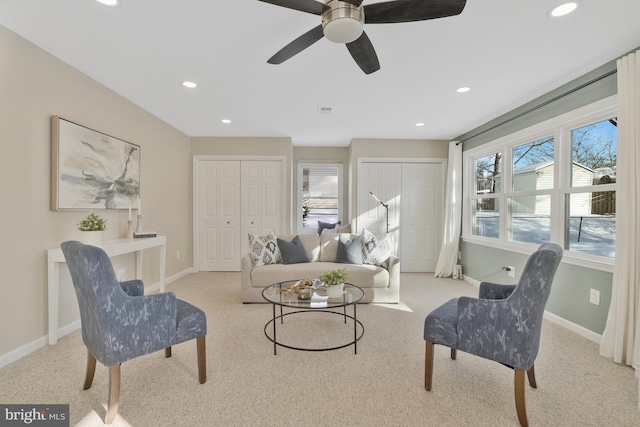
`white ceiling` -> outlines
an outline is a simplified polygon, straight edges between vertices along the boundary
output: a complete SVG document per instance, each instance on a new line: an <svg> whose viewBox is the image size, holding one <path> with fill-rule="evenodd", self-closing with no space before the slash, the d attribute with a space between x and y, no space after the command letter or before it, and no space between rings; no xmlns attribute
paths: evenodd
<svg viewBox="0 0 640 427"><path fill-rule="evenodd" d="M118 8L103 7L93 0L0 0L0 23L190 136L262 136L291 137L294 145L348 145L353 138L452 139L640 46L640 0L579 0L579 9L567 17L551 19L548 12L564 0L468 0L465 10L459 16L412 23L365 25L365 31L374 44L382 69L366 76L353 61L345 46L323 39L281 65L266 64L267 59L294 39L320 23L320 17L253 0L122 0ZM186 80L197 82L198 89L185 89L180 83ZM332 107L333 114L318 114L319 107ZM455 92L462 85L473 89L464 95ZM232 120L231 124L221 124L223 117ZM425 122L425 127L414 127L416 122Z"/></svg>

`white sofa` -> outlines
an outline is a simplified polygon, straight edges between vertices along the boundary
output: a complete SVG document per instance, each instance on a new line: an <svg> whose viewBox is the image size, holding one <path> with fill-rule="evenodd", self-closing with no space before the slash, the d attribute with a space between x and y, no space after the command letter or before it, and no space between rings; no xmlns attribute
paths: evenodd
<svg viewBox="0 0 640 427"><path fill-rule="evenodd" d="M315 234L300 234L299 238L305 250L309 262L294 264L285 264L281 263L265 265L254 267L251 254L246 254L242 259L242 297L243 303L253 303L266 302L262 296L262 290L266 287L275 283L289 280L310 279L317 278L320 274L331 270L345 268L348 275L347 282L358 286L364 290L365 294L362 302L387 303L399 303L400 265L399 259L392 255L389 259L387 268L381 266L366 264L335 263L340 233L325 233L321 235ZM279 235L278 238L289 241L295 238L295 234ZM350 234L352 238L357 235Z"/></svg>

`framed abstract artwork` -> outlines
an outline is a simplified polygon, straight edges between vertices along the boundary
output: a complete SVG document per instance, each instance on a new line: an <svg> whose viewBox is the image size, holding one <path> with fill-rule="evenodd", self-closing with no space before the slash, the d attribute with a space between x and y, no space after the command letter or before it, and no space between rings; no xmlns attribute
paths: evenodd
<svg viewBox="0 0 640 427"><path fill-rule="evenodd" d="M52 116L52 153L51 210L87 210L128 209L139 198L140 186L140 146L119 139L77 124L57 116Z"/></svg>

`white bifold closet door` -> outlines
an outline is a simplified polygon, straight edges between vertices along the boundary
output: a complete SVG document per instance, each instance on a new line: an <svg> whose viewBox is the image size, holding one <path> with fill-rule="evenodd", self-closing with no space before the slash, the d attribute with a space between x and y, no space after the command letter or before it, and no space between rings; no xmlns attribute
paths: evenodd
<svg viewBox="0 0 640 427"><path fill-rule="evenodd" d="M198 162L197 205L197 217L198 267L199 271L239 271L241 267L241 259L248 251L248 234L264 235L272 231L281 234L283 225L283 178L281 161L257 160L207 160Z"/></svg>
<svg viewBox="0 0 640 427"><path fill-rule="evenodd" d="M396 253L400 258L402 272L434 272L442 240L444 183L444 162L364 162L359 165L358 178L358 233L365 227L378 236L386 233L386 209L373 196L377 197L389 207L389 232L395 236Z"/></svg>
<svg viewBox="0 0 640 427"><path fill-rule="evenodd" d="M206 161L199 162L197 195L198 199L198 252L199 259L198 266L201 271L236 271L240 269L241 248L240 244L241 240L240 165L240 161Z"/></svg>
<svg viewBox="0 0 640 427"><path fill-rule="evenodd" d="M401 270L405 272L433 272L435 269L442 240L444 183L443 178L443 166L439 164L404 163L402 169L401 218L401 231L400 235L401 243Z"/></svg>

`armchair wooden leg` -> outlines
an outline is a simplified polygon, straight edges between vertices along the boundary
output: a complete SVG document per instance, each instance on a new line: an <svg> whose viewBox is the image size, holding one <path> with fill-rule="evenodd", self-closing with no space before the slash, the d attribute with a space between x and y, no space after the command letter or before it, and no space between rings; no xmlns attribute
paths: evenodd
<svg viewBox="0 0 640 427"><path fill-rule="evenodd" d="M204 335L197 338L197 353L198 363L199 383L203 385L206 381L206 346L205 337Z"/></svg>
<svg viewBox="0 0 640 427"><path fill-rule="evenodd" d="M457 354L457 350L452 348L451 351L451 359L456 360Z"/></svg>
<svg viewBox="0 0 640 427"><path fill-rule="evenodd" d="M96 361L95 357L91 353L91 352L87 350L87 362L85 380L83 390L87 390L91 387L95 372L96 365Z"/></svg>
<svg viewBox="0 0 640 427"><path fill-rule="evenodd" d="M425 390L430 391L432 386L433 364L433 359L434 343L426 341L425 362Z"/></svg>
<svg viewBox="0 0 640 427"><path fill-rule="evenodd" d="M165 356L166 358L170 358L172 355L172 351L171 347L167 347L166 349L165 347Z"/></svg>
<svg viewBox="0 0 640 427"><path fill-rule="evenodd" d="M534 369L534 365L532 365L532 366L527 372L528 379L531 387L533 388L537 388L537 384L536 382Z"/></svg>
<svg viewBox="0 0 640 427"><path fill-rule="evenodd" d="M525 381L524 377L525 371L521 369L515 368L514 370L515 374L514 383L516 408L519 421L522 427L528 427L528 423L526 414L525 399L525 389L524 387Z"/></svg>
<svg viewBox="0 0 640 427"><path fill-rule="evenodd" d="M120 388L120 378L121 380L120 371L121 365L117 364L109 368L109 394L107 414L106 413L105 423L108 424L112 423L116 416L118 411Z"/></svg>

